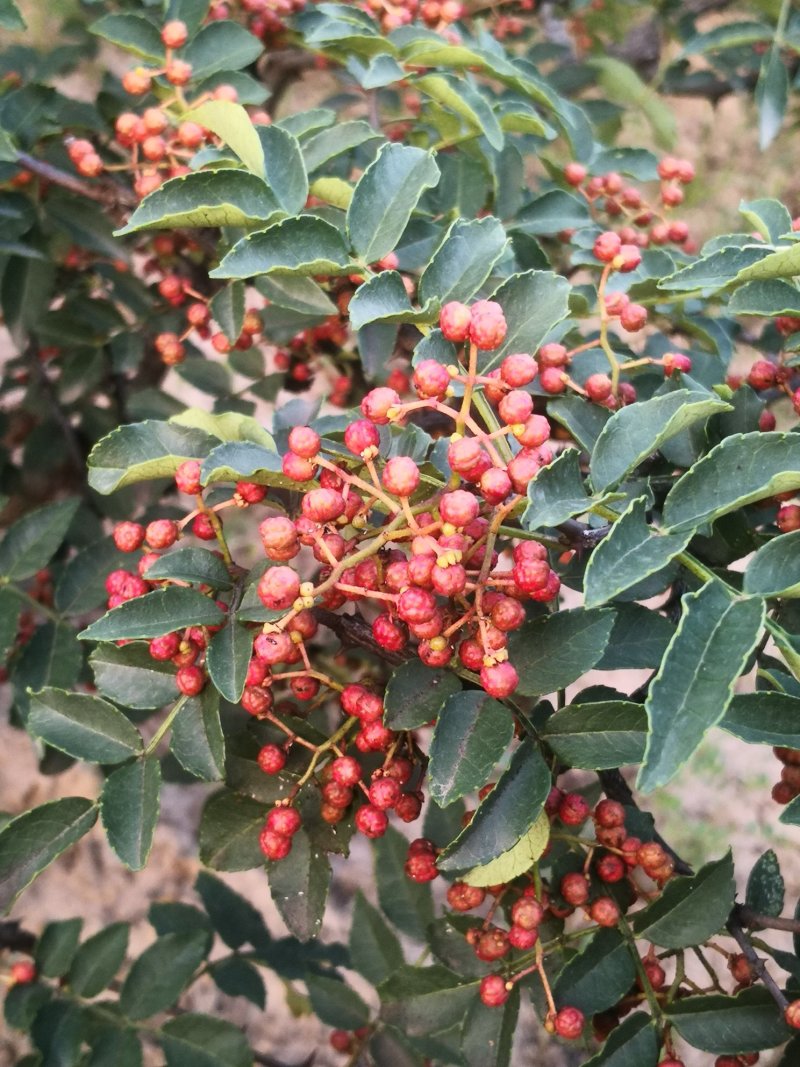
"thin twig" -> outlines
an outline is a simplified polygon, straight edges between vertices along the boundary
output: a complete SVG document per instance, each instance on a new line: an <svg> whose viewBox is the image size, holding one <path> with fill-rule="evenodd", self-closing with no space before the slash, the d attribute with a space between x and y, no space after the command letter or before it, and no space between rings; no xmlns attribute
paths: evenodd
<svg viewBox="0 0 800 1067"><path fill-rule="evenodd" d="M18 920L0 921L0 951L7 950L32 955L37 940L34 934L22 928Z"/></svg>
<svg viewBox="0 0 800 1067"><path fill-rule="evenodd" d="M772 929L800 934L800 919L768 916L754 911L745 905L736 905L736 916L742 926L756 930Z"/></svg>
<svg viewBox="0 0 800 1067"><path fill-rule="evenodd" d="M789 1003L782 991L766 967L765 962L756 952L744 931L738 913L739 908L735 907L726 924L726 928L737 943L751 968L764 985L783 1014Z"/></svg>
<svg viewBox="0 0 800 1067"><path fill-rule="evenodd" d="M139 202L134 194L115 183L111 185L92 185L70 174L23 151L17 151L17 161L21 166L43 178L50 183L58 185L85 198L93 200L106 206L117 205L134 208Z"/></svg>

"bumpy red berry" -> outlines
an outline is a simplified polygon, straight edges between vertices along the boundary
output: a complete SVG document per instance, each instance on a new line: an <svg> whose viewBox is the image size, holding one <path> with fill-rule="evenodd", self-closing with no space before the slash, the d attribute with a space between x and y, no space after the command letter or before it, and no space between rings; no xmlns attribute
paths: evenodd
<svg viewBox="0 0 800 1067"><path fill-rule="evenodd" d="M116 546L122 552L133 552L139 549L144 542L145 536L145 528L140 524L133 522L128 521L117 524L113 532L113 539Z"/></svg>
<svg viewBox="0 0 800 1067"><path fill-rule="evenodd" d="M371 804L366 804L359 808L355 817L355 823L358 830L367 837L375 839L384 835L388 826L388 819L384 811Z"/></svg>
<svg viewBox="0 0 800 1067"><path fill-rule="evenodd" d="M510 662L506 661L482 667L480 671L480 681L483 688L488 694L496 699L503 699L511 695L516 689L519 682L519 674Z"/></svg>
<svg viewBox="0 0 800 1067"><path fill-rule="evenodd" d="M450 376L445 366L434 360L423 360L415 369L412 380L417 394L423 398L443 398L450 385Z"/></svg>
<svg viewBox="0 0 800 1067"><path fill-rule="evenodd" d="M29 984L36 980L37 972L34 962L25 960L16 962L11 965L10 974L11 983L15 985L20 984Z"/></svg>
<svg viewBox="0 0 800 1067"><path fill-rule="evenodd" d="M161 32L161 37L162 41L167 48L180 48L185 44L188 39L188 29L185 23L180 20L171 20L165 24Z"/></svg>
<svg viewBox="0 0 800 1067"><path fill-rule="evenodd" d="M584 1016L582 1012L576 1008L572 1007L564 1007L556 1015L554 1021L555 1032L563 1038L570 1040L576 1039L582 1034L584 1023Z"/></svg>
<svg viewBox="0 0 800 1067"><path fill-rule="evenodd" d="M506 337L507 325L501 306L492 300L479 301L471 307L469 334L470 339L480 350L490 350L498 347Z"/></svg>
<svg viewBox="0 0 800 1067"><path fill-rule="evenodd" d="M200 480L201 472L201 466L199 462L195 460L187 460L178 467L175 473L175 480L178 490L183 493L190 495L197 495L202 489Z"/></svg>
<svg viewBox="0 0 800 1067"><path fill-rule="evenodd" d="M440 315L439 325L446 340L458 343L464 342L469 334L471 319L470 309L462 303L451 301L443 306Z"/></svg>
<svg viewBox="0 0 800 1067"><path fill-rule="evenodd" d="M296 572L290 568L285 566L269 567L259 580L257 588L258 595L264 605L271 610L285 610L292 606L299 594L300 588L300 579Z"/></svg>
<svg viewBox="0 0 800 1067"><path fill-rule="evenodd" d="M288 855L292 847L292 838L265 827L262 831L259 837L259 845L261 850L268 859L275 861L283 859Z"/></svg>
<svg viewBox="0 0 800 1067"><path fill-rule="evenodd" d="M260 750L258 754L257 761L259 767L264 773L272 775L279 773L286 764L286 753L282 748L275 744L266 744Z"/></svg>
<svg viewBox="0 0 800 1067"><path fill-rule="evenodd" d="M498 1007L505 1003L508 999L510 995L510 991L506 987L506 981L499 975L495 974L491 974L483 977L480 984L479 993L482 1003L488 1007Z"/></svg>
<svg viewBox="0 0 800 1067"><path fill-rule="evenodd" d="M398 456L390 459L386 464L382 473L381 478L384 487L388 492L401 497L411 496L418 487L420 479L420 471L414 460L407 456Z"/></svg>

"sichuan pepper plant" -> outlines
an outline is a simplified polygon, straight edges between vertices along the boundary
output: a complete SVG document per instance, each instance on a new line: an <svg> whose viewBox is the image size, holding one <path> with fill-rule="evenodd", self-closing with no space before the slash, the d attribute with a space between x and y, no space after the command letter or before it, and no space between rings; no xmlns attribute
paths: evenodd
<svg viewBox="0 0 800 1067"><path fill-rule="evenodd" d="M787 1042L785 1067L798 1057L800 963L762 931L798 931L774 851L764 851L737 902L732 855L711 856L695 872L662 838L641 803L666 787L712 729L776 749L775 819L800 823L800 619L796 612L800 502L798 245L792 214L775 199L741 204L741 229L698 244L680 209L696 178L691 160L607 143L616 129L567 54L544 46L545 21L522 11L519 34L453 5L300 6L177 0L103 10L90 31L136 57L118 81L109 75L95 105L78 104L43 82L78 61L87 31L52 65L24 48L4 57L2 210L9 221L1 295L4 319L17 352L6 379L5 487L13 520L0 547L0 634L15 725L29 732L48 774L79 761L97 766L97 797L66 797L11 817L0 833L0 901L9 909L33 878L99 822L120 861L135 872L148 862L164 782L211 782L197 841L203 867L222 873L260 867L290 936L271 934L258 911L208 870L195 883L203 908L162 901L149 910L156 941L131 962L122 922L82 939L79 919L49 924L37 939L13 922L1 927L8 1026L31 1033L30 1063L141 1062L143 1044L159 1044L167 1064L276 1062L225 1019L181 1010L181 994L201 977L264 1008L263 968L306 987L310 1009L331 1028L330 1045L353 1064L509 1064L521 997L531 1001L544 1027L597 1066L679 1067L695 1048L717 1067L742 1067ZM319 940L335 855L347 856L355 836L373 842L376 891L355 896L349 946ZM327 78L319 106L293 111L270 67ZM187 409L180 399L188 383L211 401ZM786 63L787 17L779 21L775 46Z"/></svg>

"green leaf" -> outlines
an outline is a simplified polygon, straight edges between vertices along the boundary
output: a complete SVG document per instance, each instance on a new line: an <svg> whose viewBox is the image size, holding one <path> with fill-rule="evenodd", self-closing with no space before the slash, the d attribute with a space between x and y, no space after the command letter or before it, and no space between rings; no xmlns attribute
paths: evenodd
<svg viewBox="0 0 800 1067"><path fill-rule="evenodd" d="M342 236L337 228L319 217L304 215L285 220L267 229L241 239L210 274L211 278L247 278L273 272L307 275L348 274L352 268Z"/></svg>
<svg viewBox="0 0 800 1067"><path fill-rule="evenodd" d="M602 658L596 665L597 670L642 669L659 667L674 632L674 626L656 611L635 603L615 605L615 621L608 644Z"/></svg>
<svg viewBox="0 0 800 1067"><path fill-rule="evenodd" d="M462 218L453 222L422 274L418 288L418 297L422 305L434 300L441 306L449 301L467 302L478 292L489 276L493 267L505 252L508 242L503 225L498 219L488 216L480 219L467 220Z"/></svg>
<svg viewBox="0 0 800 1067"><path fill-rule="evenodd" d="M761 547L749 561L744 574L743 589L748 594L766 597L800 597L800 531L794 531L774 538Z"/></svg>
<svg viewBox="0 0 800 1067"><path fill-rule="evenodd" d="M205 804L201 818L199 834L200 861L206 866L217 871L239 871L263 866L264 858L258 843L259 834L264 825L265 813L264 805L250 798L225 790L212 796Z"/></svg>
<svg viewBox="0 0 800 1067"><path fill-rule="evenodd" d="M791 1036L791 1031L784 1021L781 1013L768 991L762 987L757 986L743 991L736 996L726 996L715 994L675 1001L665 1012L669 1022L686 1042L695 1048L715 1054L729 1054L758 1052L782 1044Z"/></svg>
<svg viewBox="0 0 800 1067"><path fill-rule="evenodd" d="M202 932L205 939L206 953L210 952L214 939L214 933L211 923L206 914L195 906L177 901L155 900L150 906L147 913L148 920L158 936L175 933Z"/></svg>
<svg viewBox="0 0 800 1067"><path fill-rule="evenodd" d="M0 546L0 576L12 581L29 578L47 565L61 543L74 517L80 501L76 498L69 498L54 504L46 505L27 514L10 526Z"/></svg>
<svg viewBox="0 0 800 1067"><path fill-rule="evenodd" d="M104 928L80 945L71 964L68 976L68 986L78 997L91 998L102 992L114 978L124 962L127 950L130 928L129 923L117 922Z"/></svg>
<svg viewBox="0 0 800 1067"><path fill-rule="evenodd" d="M724 927L734 903L735 887L732 857L730 851L719 860L706 863L694 876L673 878L666 886L659 897L634 917L633 927L637 936L663 948L679 949L702 944Z"/></svg>
<svg viewBox="0 0 800 1067"><path fill-rule="evenodd" d="M211 452L203 466L201 473L202 484L209 484L219 481L234 481L252 477L261 484L275 485L286 488L303 488L307 483L295 483L281 473L281 459L275 450L250 442L230 442L220 445Z"/></svg>
<svg viewBox="0 0 800 1067"><path fill-rule="evenodd" d="M219 697L211 687L207 687L200 695L185 701L173 723L169 749L184 769L204 781L220 781L225 775L225 742L220 722Z"/></svg>
<svg viewBox="0 0 800 1067"><path fill-rule="evenodd" d="M188 408L168 419L171 424L200 429L222 442L251 442L269 449L275 449L275 443L272 436L256 418L236 411L231 411L214 414L199 408Z"/></svg>
<svg viewBox="0 0 800 1067"><path fill-rule="evenodd" d="M323 288L312 279L301 275L281 274L261 275L256 281L255 286L272 304L312 316L326 317L336 313L336 308Z"/></svg>
<svg viewBox="0 0 800 1067"><path fill-rule="evenodd" d="M765 241L776 243L782 236L792 233L792 220L789 211L780 201L769 198L764 198L748 202L740 201L739 211L745 218L750 225L760 232Z"/></svg>
<svg viewBox="0 0 800 1067"><path fill-rule="evenodd" d="M681 620L657 675L650 684L645 706L650 725L644 761L637 780L638 789L649 793L669 781L700 744L708 729L721 720L733 695L734 685L759 637L764 623L765 609L763 601L756 599L734 599L722 585L711 581L697 592L685 595Z"/></svg>
<svg viewBox="0 0 800 1067"><path fill-rule="evenodd" d="M17 983L9 988L4 997L3 1013L7 1024L15 1030L29 1030L40 1009L50 1001L53 994L52 987L36 982L34 983ZM32 1057L22 1061L26 1067L34 1067L36 1060Z"/></svg>
<svg viewBox="0 0 800 1067"><path fill-rule="evenodd" d="M457 80L453 77L439 74L427 74L414 80L414 87L447 110L459 116L477 134L482 132L482 118L470 104L471 97L467 95L465 81L461 79Z"/></svg>
<svg viewBox="0 0 800 1067"><path fill-rule="evenodd" d="M742 20L721 25L709 31L696 34L685 43L682 51L683 55L688 55L737 47L772 40L774 36L774 28L763 23Z"/></svg>
<svg viewBox="0 0 800 1067"><path fill-rule="evenodd" d="M229 167L212 170L194 172L168 180L142 200L124 227L116 231L117 236L152 229L192 227L252 227L265 224L279 216L281 208L262 178L256 174Z"/></svg>
<svg viewBox="0 0 800 1067"><path fill-rule="evenodd" d="M140 758L117 769L105 780L100 800L101 819L110 845L121 861L131 870L140 870L146 865L152 844L160 807L161 770L157 758Z"/></svg>
<svg viewBox="0 0 800 1067"><path fill-rule="evenodd" d="M226 883L205 871L199 871L195 884L195 888L201 899L215 930L229 948L238 949L248 942L255 946L269 937L265 924L260 912L246 899L229 887Z"/></svg>
<svg viewBox="0 0 800 1067"><path fill-rule="evenodd" d="M423 192L437 184L440 172L431 152L415 147L388 142L381 147L376 157L364 172L355 187L347 213L347 227L351 244L364 263L372 263L382 258L395 248Z"/></svg>
<svg viewBox="0 0 800 1067"><path fill-rule="evenodd" d="M762 854L754 865L748 878L745 903L747 907L758 914L776 917L780 915L784 907L785 895L785 884L782 876L778 859L774 851L770 849Z"/></svg>
<svg viewBox="0 0 800 1067"><path fill-rule="evenodd" d="M533 236L553 236L567 229L580 229L588 226L591 222L591 217L585 200L563 190L550 190L536 198L520 210L509 227L510 232L518 231Z"/></svg>
<svg viewBox="0 0 800 1067"><path fill-rule="evenodd" d="M0 27L7 30L14 31L23 30L27 28L26 23L21 14L17 6L15 0L0 0Z"/></svg>
<svg viewBox="0 0 800 1067"><path fill-rule="evenodd" d="M58 611L64 614L77 614L92 610L104 602L108 596L105 586L105 580L111 571L129 561L116 547L112 537L88 545L71 558L60 572L55 591L55 605Z"/></svg>
<svg viewBox="0 0 800 1067"><path fill-rule="evenodd" d="M248 114L242 105L226 100L210 100L188 111L184 116L186 120L195 122L213 132L235 153L250 172L261 179L264 175L264 159L260 138ZM264 199L271 198L267 190Z"/></svg>
<svg viewBox="0 0 800 1067"><path fill-rule="evenodd" d="M753 243L740 247L728 246L712 251L660 280L659 289L674 291L691 291L704 289L717 290L724 288L733 281L741 281L764 277L780 277L781 273L774 274L762 273L760 269L760 261L772 258L762 243L752 239Z"/></svg>
<svg viewBox="0 0 800 1067"><path fill-rule="evenodd" d="M598 83L610 100L622 104L628 109L632 105L640 110L647 120L660 147L667 149L674 147L677 136L676 120L672 110L655 90L643 82L632 67L618 59L607 56L599 58L593 57L587 62L598 71Z"/></svg>
<svg viewBox="0 0 800 1067"><path fill-rule="evenodd" d="M8 822L0 831L0 912L6 913L18 896L47 866L91 829L97 817L97 809L94 803L82 797L67 797L44 804L25 812Z"/></svg>
<svg viewBox="0 0 800 1067"><path fill-rule="evenodd" d="M29 712L26 724L27 729L50 745L78 759L92 763L116 764L142 752L143 743L139 732L121 712L111 704L97 697L53 688L46 688L31 694Z"/></svg>
<svg viewBox="0 0 800 1067"><path fill-rule="evenodd" d="M439 305L427 303L424 308L415 311L412 307L401 276L398 272L389 270L375 275L356 289L348 307L351 327L356 331L371 323L398 323L435 322L438 313L433 309Z"/></svg>
<svg viewBox="0 0 800 1067"><path fill-rule="evenodd" d="M226 338L233 344L240 337L245 311L245 291L244 284L239 281L234 281L218 291L212 298L209 304L209 309L214 320L220 327Z"/></svg>
<svg viewBox="0 0 800 1067"><path fill-rule="evenodd" d="M515 352L535 352L553 328L567 316L570 287L567 280L549 271L527 271L510 276L490 297L502 306L507 325L507 332L503 345L491 352L482 352L480 359L481 373L486 373L501 362L505 355Z"/></svg>
<svg viewBox="0 0 800 1067"><path fill-rule="evenodd" d="M428 928L434 918L432 891L429 883L417 883L410 880L405 873L404 866L407 858L408 840L390 824L385 835L373 841L374 868L380 912L401 932L419 941L426 939Z"/></svg>
<svg viewBox="0 0 800 1067"><path fill-rule="evenodd" d="M99 641L131 640L141 638L153 638L189 626L218 625L224 621L224 614L212 599L193 589L182 587L173 586L153 591L125 602L112 609L78 635L81 639Z"/></svg>
<svg viewBox="0 0 800 1067"><path fill-rule="evenodd" d="M728 732L748 743L765 744L777 746L800 747L800 699L784 693L763 690L756 692L735 695L719 725Z"/></svg>
<svg viewBox="0 0 800 1067"><path fill-rule="evenodd" d="M480 804L472 820L438 860L439 869L445 871L462 871L486 864L511 849L530 829L538 817L551 787L551 775L537 745L528 738L520 744L513 755L507 770L503 773L494 788Z"/></svg>
<svg viewBox="0 0 800 1067"><path fill-rule="evenodd" d="M13 678L15 703L23 719L26 718L29 700L27 689L37 690L49 685L65 688L73 686L78 679L83 662L82 649L72 629L64 624L49 622L37 629L14 664Z"/></svg>
<svg viewBox="0 0 800 1067"><path fill-rule="evenodd" d="M762 151L768 147L778 133L783 122L788 100L789 86L789 78L787 69L782 58L780 45L776 42L764 58L755 91L755 101L758 108L758 117L759 146Z"/></svg>
<svg viewBox="0 0 800 1067"><path fill-rule="evenodd" d="M450 695L440 711L430 748L429 778L431 798L442 808L484 785L513 738L514 722L509 709L480 690L471 690Z"/></svg>
<svg viewBox="0 0 800 1067"><path fill-rule="evenodd" d="M461 1032L461 1047L466 1067L484 1067L487 1063L495 1067L509 1067L519 1008L519 987L516 986L505 1004L501 1008L487 1007L477 998L467 1012Z"/></svg>
<svg viewBox="0 0 800 1067"><path fill-rule="evenodd" d="M211 965L210 974L219 989L229 997L244 997L263 1011L266 1005L266 989L263 979L254 964L238 956L232 956Z"/></svg>
<svg viewBox="0 0 800 1067"><path fill-rule="evenodd" d="M471 886L491 886L512 881L518 876L527 872L545 851L550 837L550 823L546 812L541 812L529 831L520 838L513 847L488 863L472 869L463 876L462 880Z"/></svg>
<svg viewBox="0 0 800 1067"><path fill-rule="evenodd" d="M387 685L384 700L384 720L386 725L393 730L415 729L435 719L446 700L461 690L461 682L453 672L443 669L433 669L426 666L416 657L396 668Z"/></svg>
<svg viewBox="0 0 800 1067"><path fill-rule="evenodd" d="M87 1060L87 1067L141 1067L143 1060L143 1052L138 1034L134 1030L114 1029L104 1029L92 1042L91 1053Z"/></svg>
<svg viewBox="0 0 800 1067"><path fill-rule="evenodd" d="M79 1007L62 1000L55 999L41 1008L31 1026L31 1042L41 1055L39 1062L56 1063L62 1062L70 1064L77 1063L85 1028L85 1020Z"/></svg>
<svg viewBox="0 0 800 1067"><path fill-rule="evenodd" d="M764 280L795 277L800 271L800 245L795 243L790 246L754 258L754 262L741 265L733 280L738 283L755 280Z"/></svg>
<svg viewBox="0 0 800 1067"><path fill-rule="evenodd" d="M14 647L17 636L19 619L22 609L22 601L11 588L0 588L0 666L4 666L7 662L10 653Z"/></svg>
<svg viewBox="0 0 800 1067"><path fill-rule="evenodd" d="M547 404L548 415L564 426L584 451L591 453L602 430L610 417L610 413L597 405L588 403L583 398L576 396L565 396L549 400Z"/></svg>
<svg viewBox="0 0 800 1067"><path fill-rule="evenodd" d="M251 1067L253 1060L252 1051L244 1034L239 1026L225 1020L206 1014L186 1012L165 1023L161 1029L158 1038L164 1054L167 1067Z"/></svg>
<svg viewBox="0 0 800 1067"><path fill-rule="evenodd" d="M309 941L318 935L322 922L331 876L330 865L326 855L317 844L311 841L307 833L301 829L292 837L292 849L286 859L269 864L269 882L272 898L282 918L293 935L303 942Z"/></svg>
<svg viewBox="0 0 800 1067"><path fill-rule="evenodd" d="M727 307L731 314L770 317L781 315L800 315L800 291L793 284L779 279L747 282L733 292Z"/></svg>
<svg viewBox="0 0 800 1067"><path fill-rule="evenodd" d="M287 215L296 215L305 207L309 188L305 165L298 140L291 132L276 125L258 126L258 134L264 154L264 174L268 185L277 202Z"/></svg>
<svg viewBox="0 0 800 1067"><path fill-rule="evenodd" d="M370 1010L360 996L341 980L309 972L305 980L314 1014L326 1025L353 1030L365 1025L369 1022Z"/></svg>
<svg viewBox="0 0 800 1067"><path fill-rule="evenodd" d="M182 51L182 58L192 65L192 80L200 80L219 71L235 71L249 65L259 58L264 49L263 42L232 20L225 19L220 21L213 21L204 26ZM196 108L191 114L210 105L204 103L200 108ZM200 125L209 125L202 121Z"/></svg>
<svg viewBox="0 0 800 1067"><path fill-rule="evenodd" d="M599 606L615 598L641 581L661 570L686 548L692 536L692 532L676 533L663 533L648 525L646 515L648 506L646 498L640 497L633 501L592 552L586 569L584 581L585 604L588 608Z"/></svg>
<svg viewBox="0 0 800 1067"><path fill-rule="evenodd" d="M209 550L193 547L184 547L171 552L161 557L148 567L146 574L147 580L169 579L196 584L208 585L216 589L228 589L232 587L233 582L225 565L219 557Z"/></svg>
<svg viewBox="0 0 800 1067"><path fill-rule="evenodd" d="M647 730L647 718L643 705L622 700L618 701L601 701L567 706L549 717L542 731L542 736L562 761L576 768L598 770L639 763L644 755Z"/></svg>
<svg viewBox="0 0 800 1067"><path fill-rule="evenodd" d="M527 623L519 630L511 634L508 646L509 656L519 672L520 680L517 692L521 695L542 695L564 688L579 678L594 666L603 654L614 624L614 612L603 608L587 609L579 608L541 617Z"/></svg>
<svg viewBox="0 0 800 1067"><path fill-rule="evenodd" d="M645 1013L636 1013L623 1021L611 1034L600 1051L586 1063L586 1067L657 1067L660 1043L652 1020Z"/></svg>
<svg viewBox="0 0 800 1067"><path fill-rule="evenodd" d="M585 945L583 951L568 962L558 976L553 991L557 1004L568 1004L577 1008L586 1014L592 1014L603 1011L613 1006L633 985L636 973L630 950L621 933L612 927L598 931Z"/></svg>
<svg viewBox="0 0 800 1067"><path fill-rule="evenodd" d="M378 989L382 1004L382 1017L409 1037L441 1033L460 1022L474 999L477 985L474 980L467 982L442 965L424 967L405 966L388 978Z"/></svg>
<svg viewBox="0 0 800 1067"><path fill-rule="evenodd" d="M356 894L353 908L349 944L350 957L353 968L375 986L404 964L403 953L397 937L385 921L380 911L367 901L360 889Z"/></svg>
<svg viewBox="0 0 800 1067"><path fill-rule="evenodd" d="M172 933L161 936L134 961L120 991L119 1006L124 1015L131 1020L141 1020L172 1007L182 992L190 982L195 972L205 958L207 942L205 931L195 930L182 933Z"/></svg>
<svg viewBox="0 0 800 1067"><path fill-rule="evenodd" d="M800 488L800 435L775 432L764 433L754 432L727 437L700 460L673 485L665 500L663 512L665 525L672 530L693 529L756 501Z"/></svg>
<svg viewBox="0 0 800 1067"><path fill-rule="evenodd" d="M714 414L731 410L731 406L712 394L679 389L621 409L611 416L599 436L590 463L591 480L596 490L615 487L648 456L655 452L666 442L699 421L705 421Z"/></svg>
<svg viewBox="0 0 800 1067"><path fill-rule="evenodd" d="M586 491L580 466L580 453L577 449L566 448L550 463L540 468L527 487L528 504L520 520L523 527L528 530L536 530L560 525L568 519L586 512L596 505L609 503L619 498L617 494L603 494L592 496Z"/></svg>
<svg viewBox="0 0 800 1067"><path fill-rule="evenodd" d="M307 172L311 173L334 158L372 140L382 140L382 135L366 121L358 120L338 123L333 127L319 132L303 140L302 151Z"/></svg>
<svg viewBox="0 0 800 1067"><path fill-rule="evenodd" d="M146 421L118 427L95 445L88 458L89 473L88 478L91 488L105 495L125 486L139 481L170 477L186 459L203 459L217 442L201 431L157 421Z"/></svg>
<svg viewBox="0 0 800 1067"><path fill-rule="evenodd" d="M176 698L175 668L173 664L153 660L147 648L136 644L120 647L110 644L97 647L90 655L89 661L94 673L95 684L100 692L109 699L128 708L139 709L153 709L162 707Z"/></svg>
<svg viewBox="0 0 800 1067"><path fill-rule="evenodd" d="M77 918L48 923L40 936L35 948L35 962L38 974L51 978L61 978L69 968L78 946L83 920Z"/></svg>
<svg viewBox="0 0 800 1067"><path fill-rule="evenodd" d="M206 665L212 682L222 696L231 703L238 703L244 690L245 682L253 647L253 633L233 618L231 621L212 637L207 650Z"/></svg>
<svg viewBox="0 0 800 1067"><path fill-rule="evenodd" d="M99 19L90 26L90 32L106 40L143 59L163 65L165 50L159 31L151 21L142 15L132 14L108 14Z"/></svg>

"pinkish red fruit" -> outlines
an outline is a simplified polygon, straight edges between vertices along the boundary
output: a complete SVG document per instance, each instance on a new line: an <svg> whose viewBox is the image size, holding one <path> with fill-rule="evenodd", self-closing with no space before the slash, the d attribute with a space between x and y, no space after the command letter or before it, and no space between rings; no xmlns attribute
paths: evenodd
<svg viewBox="0 0 800 1067"><path fill-rule="evenodd" d="M467 306L459 302L451 301L443 306L440 315L439 325L446 340L457 343L465 341L469 335L471 320L471 311Z"/></svg>
<svg viewBox="0 0 800 1067"><path fill-rule="evenodd" d="M488 1007L497 1007L503 1005L508 999L511 993L506 988L506 981L502 976L495 974L491 974L483 977L480 984L479 993L482 1003Z"/></svg>
<svg viewBox="0 0 800 1067"><path fill-rule="evenodd" d="M299 595L300 585L299 575L292 569L285 566L269 567L264 573L259 581L257 588L258 595L265 607L272 610L285 610L290 608Z"/></svg>

